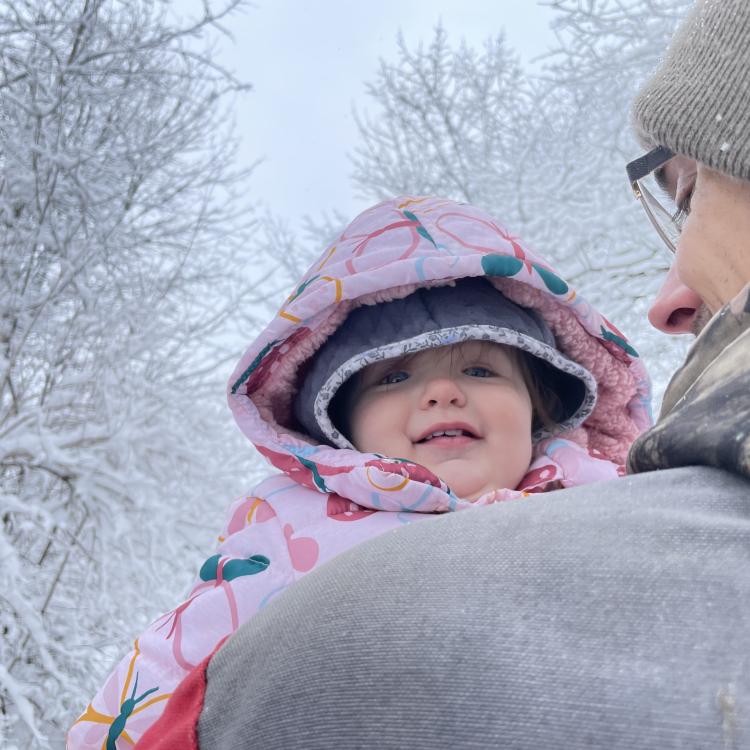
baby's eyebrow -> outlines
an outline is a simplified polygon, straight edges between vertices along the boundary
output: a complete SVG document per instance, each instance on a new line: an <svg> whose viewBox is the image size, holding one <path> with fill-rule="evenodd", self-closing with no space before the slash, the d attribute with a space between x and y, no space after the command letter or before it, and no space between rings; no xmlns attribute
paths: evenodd
<svg viewBox="0 0 750 750"><path fill-rule="evenodd" d="M385 369L391 369L395 367L408 367L417 355L421 353L421 352L412 352L403 354L399 356L383 360L378 364L382 365Z"/></svg>
<svg viewBox="0 0 750 750"><path fill-rule="evenodd" d="M369 384L379 379L382 375L396 367L400 367L404 366L404 357L398 357L372 362L360 371L363 383Z"/></svg>

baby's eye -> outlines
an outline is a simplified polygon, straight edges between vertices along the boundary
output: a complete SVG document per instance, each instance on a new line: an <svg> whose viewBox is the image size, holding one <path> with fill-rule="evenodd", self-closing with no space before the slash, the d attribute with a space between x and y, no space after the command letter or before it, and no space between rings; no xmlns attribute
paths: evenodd
<svg viewBox="0 0 750 750"><path fill-rule="evenodd" d="M485 367L481 366L471 366L463 370L463 373L471 377L484 378L491 377L496 374L491 370Z"/></svg>
<svg viewBox="0 0 750 750"><path fill-rule="evenodd" d="M408 373L404 371L394 371L388 373L379 381L379 385L392 385L401 382L405 380L409 377Z"/></svg>

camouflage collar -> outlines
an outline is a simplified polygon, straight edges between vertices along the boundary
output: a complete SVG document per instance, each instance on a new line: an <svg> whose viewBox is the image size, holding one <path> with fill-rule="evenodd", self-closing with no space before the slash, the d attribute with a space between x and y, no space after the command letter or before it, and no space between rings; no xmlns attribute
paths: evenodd
<svg viewBox="0 0 750 750"><path fill-rule="evenodd" d="M631 448L628 461L629 472L635 473L681 466L702 465L718 467L750 478L750 284L734 300L717 313L696 340L683 365L673 377L666 391L659 420L654 427L642 435Z"/></svg>

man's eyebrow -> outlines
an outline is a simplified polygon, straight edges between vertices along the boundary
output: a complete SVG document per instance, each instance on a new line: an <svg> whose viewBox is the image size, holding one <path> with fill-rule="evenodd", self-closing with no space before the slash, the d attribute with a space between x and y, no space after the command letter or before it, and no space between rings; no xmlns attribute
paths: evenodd
<svg viewBox="0 0 750 750"><path fill-rule="evenodd" d="M665 164L654 171L654 176L658 185L665 193L669 194L669 188L666 175L666 164Z"/></svg>

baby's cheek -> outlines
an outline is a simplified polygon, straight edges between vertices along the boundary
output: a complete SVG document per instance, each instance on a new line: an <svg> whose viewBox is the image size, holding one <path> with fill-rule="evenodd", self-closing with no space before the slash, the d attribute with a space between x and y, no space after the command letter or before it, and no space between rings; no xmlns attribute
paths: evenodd
<svg viewBox="0 0 750 750"><path fill-rule="evenodd" d="M368 422L367 407L366 403L360 401L353 405L350 416L350 422L351 440L356 449L361 451L365 450L363 444L367 434L367 426Z"/></svg>
<svg viewBox="0 0 750 750"><path fill-rule="evenodd" d="M524 420L523 424L519 424L514 432L508 434L505 444L498 452L498 471L502 474L505 486L512 488L516 487L526 474L533 460L533 446L531 436L530 422Z"/></svg>
<svg viewBox="0 0 750 750"><path fill-rule="evenodd" d="M352 441L356 449L365 452L387 453L388 433L388 421L383 412L377 405L371 402L362 405L353 412L352 419Z"/></svg>

